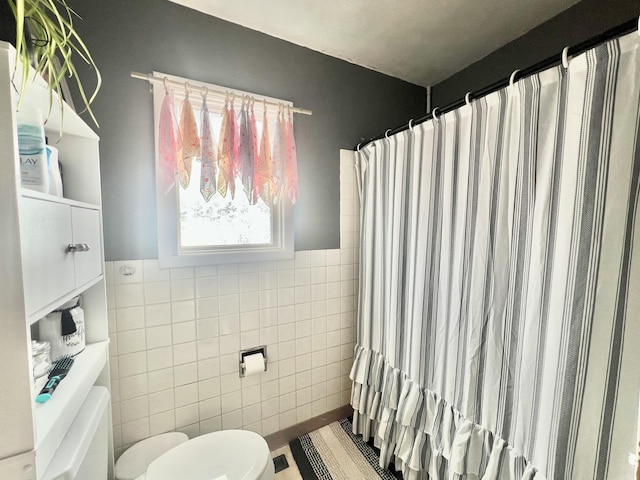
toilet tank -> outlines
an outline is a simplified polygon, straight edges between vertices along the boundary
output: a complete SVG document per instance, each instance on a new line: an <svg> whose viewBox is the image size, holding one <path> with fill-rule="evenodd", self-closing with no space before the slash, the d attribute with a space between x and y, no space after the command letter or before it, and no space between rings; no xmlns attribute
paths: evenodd
<svg viewBox="0 0 640 480"><path fill-rule="evenodd" d="M109 403L109 391L104 387L93 387L87 397L42 477L42 480L106 480L108 468L108 424L110 420L108 407Z"/></svg>

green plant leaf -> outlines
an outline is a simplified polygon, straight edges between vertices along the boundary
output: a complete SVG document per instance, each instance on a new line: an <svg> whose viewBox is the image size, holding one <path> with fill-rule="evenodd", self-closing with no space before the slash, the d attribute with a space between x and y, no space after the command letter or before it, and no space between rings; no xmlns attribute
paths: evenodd
<svg viewBox="0 0 640 480"><path fill-rule="evenodd" d="M102 83L101 75L86 45L80 37L74 26L74 18L80 18L74 10L68 5L66 0L7 0L16 19L16 63L20 62L23 66L18 110L20 108L29 78L29 66L33 58L36 65L36 73L45 76L49 83L49 117L54 101L54 90L58 95L58 103L64 117L64 105L61 82L67 78L74 80L85 107L80 113L87 111L97 127L97 121L90 106L95 99ZM75 63L79 59L87 64L95 72L96 85L88 96L78 75ZM24 39L25 25L29 25L29 30L33 38L38 40L30 46L31 39ZM57 57L59 66L54 62Z"/></svg>

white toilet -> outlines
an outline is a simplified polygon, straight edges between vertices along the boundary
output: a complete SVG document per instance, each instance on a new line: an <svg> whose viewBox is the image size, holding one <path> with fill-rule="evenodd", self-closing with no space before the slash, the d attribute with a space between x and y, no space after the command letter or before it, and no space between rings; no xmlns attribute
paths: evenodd
<svg viewBox="0 0 640 480"><path fill-rule="evenodd" d="M275 471L269 448L264 438L253 432L242 430L225 430L200 436L187 441L176 433L165 434L145 440L133 446L122 455L116 465L116 480L174 480L180 478L192 480L273 480Z"/></svg>

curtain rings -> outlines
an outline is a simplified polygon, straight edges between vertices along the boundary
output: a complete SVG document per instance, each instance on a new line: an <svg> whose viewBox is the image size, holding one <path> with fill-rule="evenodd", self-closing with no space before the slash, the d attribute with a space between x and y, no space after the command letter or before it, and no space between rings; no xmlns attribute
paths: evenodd
<svg viewBox="0 0 640 480"><path fill-rule="evenodd" d="M431 113L432 115L433 120L438 120L439 118L439 116L437 114L439 107L434 107L436 108L433 108Z"/></svg>
<svg viewBox="0 0 640 480"><path fill-rule="evenodd" d="M561 57L562 63L564 69L568 69L569 67L569 62L570 58L568 54L569 48L568 46L563 49Z"/></svg>
<svg viewBox="0 0 640 480"><path fill-rule="evenodd" d="M385 133L384 135L386 136L384 137L388 139L389 137L389 131L390 133L392 129L388 129Z"/></svg>
<svg viewBox="0 0 640 480"><path fill-rule="evenodd" d="M465 95L465 101L466 105L470 105L470 100L471 92L467 92Z"/></svg>
<svg viewBox="0 0 640 480"><path fill-rule="evenodd" d="M189 96L191 92L188 81L184 83L185 91L185 96Z"/></svg>
<svg viewBox="0 0 640 480"><path fill-rule="evenodd" d="M209 90L207 86L205 86L204 89L205 90L201 92L201 95L203 99L203 101L206 101L208 93Z"/></svg>
<svg viewBox="0 0 640 480"><path fill-rule="evenodd" d="M356 149L357 152L360 152L361 143L358 143Z"/></svg>
<svg viewBox="0 0 640 480"><path fill-rule="evenodd" d="M411 133L413 133L413 129L412 122L413 124L413 119L410 119L408 126L409 129Z"/></svg>
<svg viewBox="0 0 640 480"><path fill-rule="evenodd" d="M517 73L521 70L518 69L515 69L512 73L509 80L509 85L511 88L514 84Z"/></svg>

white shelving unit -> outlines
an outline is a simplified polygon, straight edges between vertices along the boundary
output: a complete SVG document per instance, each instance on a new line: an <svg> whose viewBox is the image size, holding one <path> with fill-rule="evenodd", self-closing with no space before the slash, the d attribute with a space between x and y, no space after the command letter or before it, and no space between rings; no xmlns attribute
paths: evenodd
<svg viewBox="0 0 640 480"><path fill-rule="evenodd" d="M57 451L93 385L109 388L108 329L104 267L98 136L66 103L62 120L56 97L45 127L49 142L57 147L63 168L64 198L45 194L21 187L17 137L16 109L21 72L15 72L15 49L7 43L0 42L0 179L0 250L4 257L0 265L0 361L2 365L2 394L0 398L0 479L39 480L52 460L66 452ZM33 380L30 341L37 336L37 321L80 293L84 298L86 348L76 359L68 375L56 390L51 400L44 404L35 403L36 389ZM24 107L39 107L45 116L49 110L49 94L44 79L31 77L23 101ZM85 243L91 246L90 252L69 253L66 248L69 243ZM113 454L111 432L109 428L109 467L112 476Z"/></svg>

